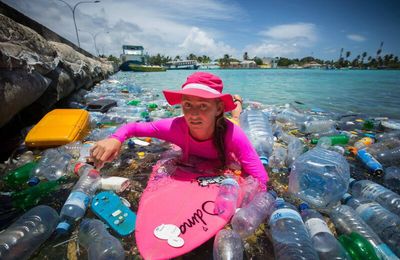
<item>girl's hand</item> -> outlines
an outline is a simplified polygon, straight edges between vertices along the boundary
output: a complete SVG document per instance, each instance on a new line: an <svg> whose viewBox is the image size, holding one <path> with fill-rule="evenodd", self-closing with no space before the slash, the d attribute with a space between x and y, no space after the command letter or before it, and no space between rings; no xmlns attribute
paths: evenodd
<svg viewBox="0 0 400 260"><path fill-rule="evenodd" d="M99 169L103 166L105 162L110 162L112 161L116 158L120 151L122 144L120 141L114 138L108 138L99 141L91 148L90 152L91 156L91 160L93 160L95 167Z"/></svg>

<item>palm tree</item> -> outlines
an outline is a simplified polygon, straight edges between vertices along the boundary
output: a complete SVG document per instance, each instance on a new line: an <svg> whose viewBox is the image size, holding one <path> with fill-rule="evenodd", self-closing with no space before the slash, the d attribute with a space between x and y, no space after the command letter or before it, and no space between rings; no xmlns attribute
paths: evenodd
<svg viewBox="0 0 400 260"><path fill-rule="evenodd" d="M364 60L367 55L367 52L363 52L362 54L361 65L365 64L364 63Z"/></svg>
<svg viewBox="0 0 400 260"><path fill-rule="evenodd" d="M182 58L178 55L176 55L174 59L174 61L180 61L181 59Z"/></svg>
<svg viewBox="0 0 400 260"><path fill-rule="evenodd" d="M197 60L196 54L195 56L192 52L190 55L189 53L189 57L188 55L187 60Z"/></svg>
<svg viewBox="0 0 400 260"><path fill-rule="evenodd" d="M346 51L346 64L348 67L349 63L348 58L350 57L351 53L350 51Z"/></svg>

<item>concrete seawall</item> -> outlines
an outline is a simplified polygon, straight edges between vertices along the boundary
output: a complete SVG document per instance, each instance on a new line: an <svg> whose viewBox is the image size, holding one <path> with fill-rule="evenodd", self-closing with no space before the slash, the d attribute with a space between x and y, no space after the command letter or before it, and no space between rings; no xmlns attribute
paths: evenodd
<svg viewBox="0 0 400 260"><path fill-rule="evenodd" d="M115 73L116 69L113 63L98 58L76 46L72 43L40 24L10 7L0 1L0 103L2 107L0 111L0 141L2 145L0 160L5 160L16 146L23 140L25 133L23 129L37 122L46 113L56 107L58 103L80 88L89 89L95 84Z"/></svg>

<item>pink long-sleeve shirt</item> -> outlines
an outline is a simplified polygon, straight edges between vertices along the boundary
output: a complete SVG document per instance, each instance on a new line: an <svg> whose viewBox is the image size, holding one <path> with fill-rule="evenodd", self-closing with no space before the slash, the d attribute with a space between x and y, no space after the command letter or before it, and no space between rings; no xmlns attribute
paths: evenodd
<svg viewBox="0 0 400 260"><path fill-rule="evenodd" d="M198 141L191 137L187 124L183 116L182 117L170 118L147 123L129 123L122 126L113 134L109 137L115 138L122 143L128 138L133 137L152 137L164 140L175 144L181 148L184 155L193 155L212 160L218 160L218 152L211 139L203 141ZM268 180L268 176L266 171L260 160L258 155L251 143L242 129L231 122L227 119L227 131L225 137L225 149L227 154L233 154L235 158L240 162L243 171L257 179L264 186Z"/></svg>

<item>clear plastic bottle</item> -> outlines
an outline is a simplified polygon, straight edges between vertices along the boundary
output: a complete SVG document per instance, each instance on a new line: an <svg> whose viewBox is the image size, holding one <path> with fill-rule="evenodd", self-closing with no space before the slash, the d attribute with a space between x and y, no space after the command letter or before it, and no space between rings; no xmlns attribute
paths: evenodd
<svg viewBox="0 0 400 260"><path fill-rule="evenodd" d="M310 235L314 248L317 252L319 259L324 260L337 259L335 260L346 259L351 260L350 256L349 256L345 250L337 240L328 227L322 215L318 211L309 208L307 204L304 203L299 206L301 216L308 231Z"/></svg>
<svg viewBox="0 0 400 260"><path fill-rule="evenodd" d="M379 237L362 219L357 213L356 211L349 206L345 205L341 205L333 209L329 214L330 218L334 223L336 228L341 234L345 234L347 235L353 232L359 233L361 235L369 242L373 245L378 256L383 259L397 259L397 258L387 245L384 243L382 241Z"/></svg>
<svg viewBox="0 0 400 260"><path fill-rule="evenodd" d="M243 253L244 249L241 238L235 231L231 230L224 229L219 231L215 237L214 241L213 250L213 260L242 260L243 258Z"/></svg>
<svg viewBox="0 0 400 260"><path fill-rule="evenodd" d="M304 151L304 146L301 140L297 138L292 138L288 144L288 151L286 163L287 166L291 167L293 163Z"/></svg>
<svg viewBox="0 0 400 260"><path fill-rule="evenodd" d="M231 221L232 227L243 239L255 232L258 227L267 217L268 210L275 200L277 194L271 194L273 193L263 191L256 194L252 201L247 205L241 208L236 212Z"/></svg>
<svg viewBox="0 0 400 260"><path fill-rule="evenodd" d="M391 249L394 253L400 256L400 217L392 213L386 209L376 202L371 200L363 200L357 199L353 197L349 194L345 194L344 199L343 199L346 204L354 209L360 216L376 233Z"/></svg>
<svg viewBox="0 0 400 260"><path fill-rule="evenodd" d="M311 133L324 132L333 129L335 125L335 121L331 120L315 120L313 121L307 121L301 126L300 130L305 133Z"/></svg>
<svg viewBox="0 0 400 260"><path fill-rule="evenodd" d="M400 130L393 130L395 131L386 132L379 134L378 133L375 137L376 140L380 142L384 140L391 140L400 139Z"/></svg>
<svg viewBox="0 0 400 260"><path fill-rule="evenodd" d="M275 200L273 207L270 208L269 214L270 216L269 223L275 255L275 259L300 259L309 260L318 259L318 255L313 247L311 239L305 227L301 217L293 205L286 203L283 199L279 198Z"/></svg>
<svg viewBox="0 0 400 260"><path fill-rule="evenodd" d="M289 179L289 191L314 207L320 209L325 209L331 207L340 201L340 200L347 190L350 177L350 168L348 162L341 154L318 147L317 147L303 154L293 163Z"/></svg>
<svg viewBox="0 0 400 260"><path fill-rule="evenodd" d="M264 164L268 164L268 159L272 152L274 140L269 119L266 114L259 110L245 110L240 116L240 125L246 134L256 150L261 159Z"/></svg>
<svg viewBox="0 0 400 260"><path fill-rule="evenodd" d="M394 192L396 192L398 195L400 192L400 167L392 166L387 168L386 167L384 178L384 185L388 188Z"/></svg>
<svg viewBox="0 0 400 260"><path fill-rule="evenodd" d="M283 147L275 147L268 161L269 161L269 166L271 170L272 168L272 172L276 173L278 172L285 167L287 156L287 149Z"/></svg>
<svg viewBox="0 0 400 260"><path fill-rule="evenodd" d="M372 138L368 137L364 137L354 143L354 147L355 149L353 153L356 155L358 150L364 149L370 146L374 143L374 140Z"/></svg>
<svg viewBox="0 0 400 260"><path fill-rule="evenodd" d="M238 201L239 191L239 185L235 179L231 178L227 178L221 182L218 194L215 201L215 205L214 212L223 218L229 220L234 214L236 210Z"/></svg>
<svg viewBox="0 0 400 260"><path fill-rule="evenodd" d="M310 119L310 117L296 111L294 111L288 108L286 108L279 113L277 114L276 119L278 122L285 123L290 123L294 125L300 125L304 123L306 121Z"/></svg>
<svg viewBox="0 0 400 260"><path fill-rule="evenodd" d="M241 207L243 207L247 205L252 201L254 197L258 192L260 188L260 184L258 180L252 176L250 175L248 176L247 176L241 185L242 197L242 202Z"/></svg>
<svg viewBox="0 0 400 260"><path fill-rule="evenodd" d="M377 202L391 212L399 216L400 216L400 196L396 193L386 188L381 185L369 180L361 180L357 181L353 179L351 179L349 184L350 192L354 197L360 197L373 200Z"/></svg>
<svg viewBox="0 0 400 260"><path fill-rule="evenodd" d="M105 225L102 221L95 219L90 219L84 218L80 224L79 233L79 243L87 249L88 255L88 260L121 260L125 259L125 254L124 250L120 241L109 233L106 229Z"/></svg>
<svg viewBox="0 0 400 260"><path fill-rule="evenodd" d="M29 181L28 179L28 184L32 186L37 185L40 181L40 179L46 179L50 181L57 180L71 172L73 165L72 166L73 157L62 149L47 149L37 164L35 168L31 171L31 175Z"/></svg>
<svg viewBox="0 0 400 260"><path fill-rule="evenodd" d="M90 165L86 164L78 164L75 168L75 170L80 177L78 181L73 188L69 196L63 206L60 213L61 222L57 225L57 233L64 234L68 232L72 224L76 221L83 217L90 201L100 184L101 180L100 173L96 170Z"/></svg>
<svg viewBox="0 0 400 260"><path fill-rule="evenodd" d="M0 233L0 259L5 260L24 259L28 259L40 246L43 243L48 239L53 232L58 222L59 218L58 213L51 207L45 205L41 205L33 208L28 211L6 229Z"/></svg>
<svg viewBox="0 0 400 260"><path fill-rule="evenodd" d="M385 165L398 165L400 160L400 146L397 147L379 152L376 156L376 159L380 162Z"/></svg>

